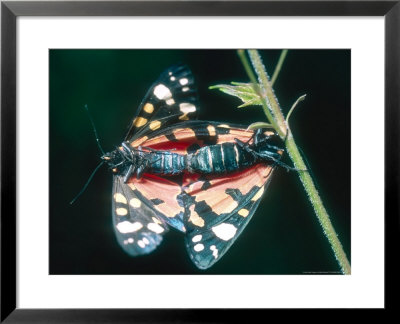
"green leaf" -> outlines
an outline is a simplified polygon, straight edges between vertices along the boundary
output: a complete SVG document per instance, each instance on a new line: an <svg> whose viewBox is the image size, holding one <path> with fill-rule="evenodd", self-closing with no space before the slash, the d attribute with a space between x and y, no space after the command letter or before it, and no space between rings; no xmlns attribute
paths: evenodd
<svg viewBox="0 0 400 324"><path fill-rule="evenodd" d="M237 108L241 108L253 105L263 105L259 96L254 90L252 83L246 83L232 82L231 85L222 84L210 86L209 89L217 89L224 93L234 96L238 97L244 103L241 105Z"/></svg>
<svg viewBox="0 0 400 324"><path fill-rule="evenodd" d="M262 128L273 128L273 125L269 123L263 122L255 122L251 124L246 128L249 130L254 130Z"/></svg>

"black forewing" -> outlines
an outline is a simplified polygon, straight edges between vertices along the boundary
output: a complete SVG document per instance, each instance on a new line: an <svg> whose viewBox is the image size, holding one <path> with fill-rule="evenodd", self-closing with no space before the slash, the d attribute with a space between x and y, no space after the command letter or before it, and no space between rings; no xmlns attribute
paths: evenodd
<svg viewBox="0 0 400 324"><path fill-rule="evenodd" d="M159 129L178 122L196 118L198 109L198 97L194 79L191 70L185 65L179 64L170 67L160 75L158 79L151 87L141 103L125 137L125 141L131 141Z"/></svg>

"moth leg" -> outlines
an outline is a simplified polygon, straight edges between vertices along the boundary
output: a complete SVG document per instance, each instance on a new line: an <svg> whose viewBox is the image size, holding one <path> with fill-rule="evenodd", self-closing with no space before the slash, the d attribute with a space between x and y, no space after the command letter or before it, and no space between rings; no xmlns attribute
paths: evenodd
<svg viewBox="0 0 400 324"><path fill-rule="evenodd" d="M132 164L131 164L128 169L128 170L125 175L123 180L125 184L126 182L127 184L127 182L131 176L135 171L135 166Z"/></svg>
<svg viewBox="0 0 400 324"><path fill-rule="evenodd" d="M129 154L131 159L130 160L132 163L134 160L134 154L132 149L128 146L127 142L123 142L122 145L123 149L124 147L125 152Z"/></svg>
<svg viewBox="0 0 400 324"><path fill-rule="evenodd" d="M140 179L145 171L149 168L149 164L150 162L147 158L143 158L141 161L141 162L136 171L137 177L137 179Z"/></svg>
<svg viewBox="0 0 400 324"><path fill-rule="evenodd" d="M235 137L236 144L241 148L246 151L246 152L254 155L255 151L252 149L251 149L249 144L247 143L249 142L244 142L236 138Z"/></svg>
<svg viewBox="0 0 400 324"><path fill-rule="evenodd" d="M138 149L138 158L139 156L137 163L138 166L136 170L136 178L139 179L141 178L143 174L147 169L149 165L149 161L150 162L148 158L143 151L141 146L139 146Z"/></svg>

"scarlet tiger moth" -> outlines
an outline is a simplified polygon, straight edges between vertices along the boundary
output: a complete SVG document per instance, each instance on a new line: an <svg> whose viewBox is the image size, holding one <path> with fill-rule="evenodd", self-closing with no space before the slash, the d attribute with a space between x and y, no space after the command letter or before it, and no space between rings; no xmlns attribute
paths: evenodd
<svg viewBox="0 0 400 324"><path fill-rule="evenodd" d="M141 151L140 144L145 145L148 138L158 130L179 122L196 116L197 108L197 93L191 71L185 65L175 65L163 72L158 79L150 88L141 103L128 129L127 133L121 146L112 152L103 155L102 159L108 163L113 173L112 211L114 228L118 242L127 253L132 256L150 253L162 242L162 236L168 229L167 223L180 230L184 230L183 221L183 211L176 198L181 192L180 186L164 178L143 174L149 162L149 155ZM134 175L140 178L140 182L135 179Z"/></svg>
<svg viewBox="0 0 400 324"><path fill-rule="evenodd" d="M142 102L121 146L112 152L103 155L102 159L108 163L114 174L112 213L115 232L119 243L126 252L133 256L150 253L160 244L163 235L170 226L186 234L186 246L192 260L198 268L205 269L217 262L233 243L252 217L269 182L274 169L279 162L282 150L270 144L270 137L275 136L272 131L259 130L255 133L242 126L223 124L216 122L186 120L196 116L198 105L193 76L187 67L179 65L167 69L152 86Z"/></svg>

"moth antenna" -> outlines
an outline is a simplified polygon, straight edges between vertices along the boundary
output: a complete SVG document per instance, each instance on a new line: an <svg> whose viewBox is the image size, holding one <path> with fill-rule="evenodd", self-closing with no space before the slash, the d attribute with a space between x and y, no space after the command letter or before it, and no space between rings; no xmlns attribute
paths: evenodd
<svg viewBox="0 0 400 324"><path fill-rule="evenodd" d="M88 106L86 103L84 107L87 113L93 128L96 140L98 146L100 151L101 151L102 155L105 155L105 153L101 146L97 131L91 115L89 111Z"/></svg>
<svg viewBox="0 0 400 324"><path fill-rule="evenodd" d="M103 160L95 169L92 173L87 181L83 187L80 191L70 203L71 206L77 199L86 189L88 185L97 171L105 162Z"/></svg>

